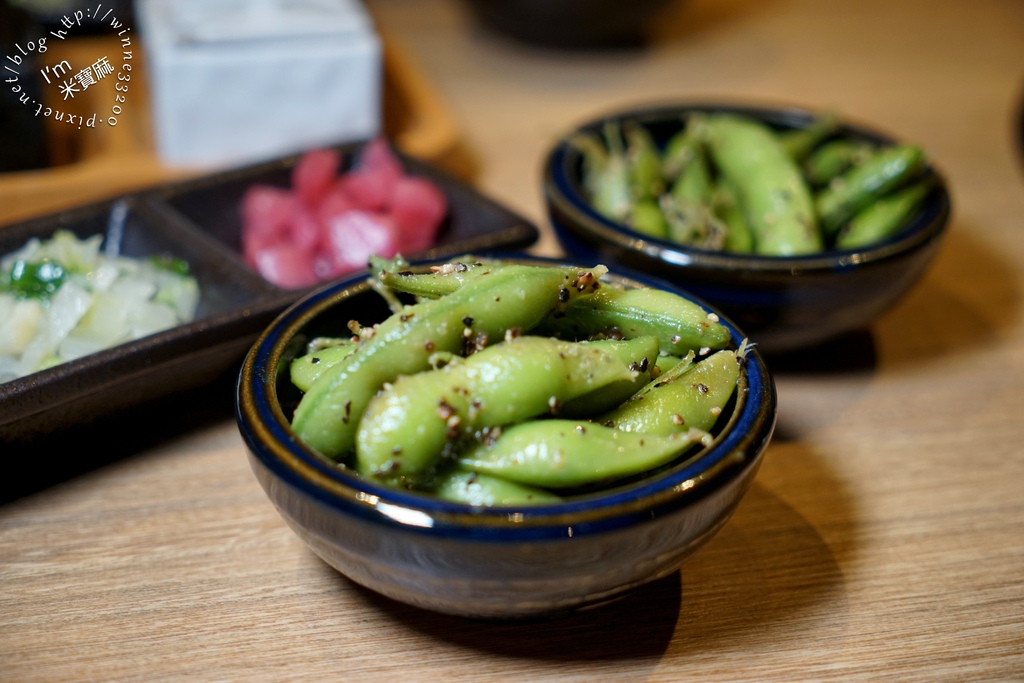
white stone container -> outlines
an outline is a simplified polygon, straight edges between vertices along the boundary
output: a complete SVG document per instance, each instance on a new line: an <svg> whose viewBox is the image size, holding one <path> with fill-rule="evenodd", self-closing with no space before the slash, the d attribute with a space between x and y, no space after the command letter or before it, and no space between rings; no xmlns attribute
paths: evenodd
<svg viewBox="0 0 1024 683"><path fill-rule="evenodd" d="M360 0L135 0L135 13L145 52L155 143L160 159L168 165L218 167L243 164L292 153L315 146L369 138L381 131L382 47L371 18Z"/></svg>

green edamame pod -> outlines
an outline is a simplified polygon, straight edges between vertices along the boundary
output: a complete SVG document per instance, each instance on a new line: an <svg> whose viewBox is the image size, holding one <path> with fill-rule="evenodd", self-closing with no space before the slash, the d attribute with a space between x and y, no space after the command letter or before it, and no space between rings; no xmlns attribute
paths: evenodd
<svg viewBox="0 0 1024 683"><path fill-rule="evenodd" d="M730 350L723 350L689 366L681 365L653 380L634 396L610 412L595 418L595 422L625 431L665 436L686 431L691 428L707 431L711 429L736 389L739 377L739 364L737 354Z"/></svg>
<svg viewBox="0 0 1024 683"><path fill-rule="evenodd" d="M715 216L707 204L689 202L667 194L661 197L659 203L667 224L670 238L676 242L710 250L720 250L724 244L726 228L719 218Z"/></svg>
<svg viewBox="0 0 1024 683"><path fill-rule="evenodd" d="M635 122L627 121L621 125L626 142L626 157L631 189L633 199L658 197L664 190L664 182L662 174L661 155L648 130Z"/></svg>
<svg viewBox="0 0 1024 683"><path fill-rule="evenodd" d="M655 363L656 369L652 375L653 378L657 378L666 372L677 367L683 363L690 364L693 360L693 354L692 352L683 357L663 353L659 355Z"/></svg>
<svg viewBox="0 0 1024 683"><path fill-rule="evenodd" d="M694 445L710 439L708 433L695 430L671 436L661 436L626 432L593 423L558 419L525 422L508 428L492 443L475 445L459 456L458 463L462 468L533 486L556 490L595 484L640 474L673 461Z"/></svg>
<svg viewBox="0 0 1024 683"><path fill-rule="evenodd" d="M684 120L684 126L666 142L662 155L662 168L664 177L670 181L675 181L696 156L703 153L700 135L700 128L703 117L701 114L693 114Z"/></svg>
<svg viewBox="0 0 1024 683"><path fill-rule="evenodd" d="M626 222L632 229L644 235L660 239L668 238L668 226L657 200L651 197L644 197L635 201L632 206Z"/></svg>
<svg viewBox="0 0 1024 683"><path fill-rule="evenodd" d="M842 138L827 142L813 152L804 162L803 169L806 178L813 186L823 186L851 168L867 159L873 152L875 148L872 144L864 141Z"/></svg>
<svg viewBox="0 0 1024 683"><path fill-rule="evenodd" d="M489 475L466 470L456 466L447 470L436 478L425 491L443 500L481 506L514 506L548 504L562 501L560 496L540 488L527 486Z"/></svg>
<svg viewBox="0 0 1024 683"><path fill-rule="evenodd" d="M400 258L392 261L371 257L370 262L374 277L383 285L394 291L413 295L417 297L436 299L451 293L458 289L468 280L483 274L490 274L502 268L502 264L484 263L476 259L454 260L431 268L429 272L416 272L409 270L409 264Z"/></svg>
<svg viewBox="0 0 1024 683"><path fill-rule="evenodd" d="M738 197L738 193L731 183L723 179L717 184L713 193L712 204L715 212L725 226L725 235L723 245L724 250L735 253L752 253L754 249L754 240Z"/></svg>
<svg viewBox="0 0 1024 683"><path fill-rule="evenodd" d="M545 337L524 336L480 350L464 361L451 363L440 370L401 376L369 402L359 424L356 437L356 471L391 481L414 481L433 469L447 444L456 442L483 428L506 425L549 413L556 413L563 404L596 391L613 392L619 382L629 382L639 375L652 346L642 340L612 344L567 342ZM615 402L624 400L633 390L627 385Z"/></svg>
<svg viewBox="0 0 1024 683"><path fill-rule="evenodd" d="M803 128L795 128L781 131L777 134L780 142L788 155L796 161L803 161L812 151L838 128L838 117L833 113L829 112L822 115L813 120L810 125Z"/></svg>
<svg viewBox="0 0 1024 683"><path fill-rule="evenodd" d="M755 241L756 250L759 254L784 256L814 253L821 250L822 242L810 192L798 166L773 133L766 125L748 118L730 115L708 116L703 127L712 158L721 173L736 186Z"/></svg>
<svg viewBox="0 0 1024 683"><path fill-rule="evenodd" d="M634 394L651 380L656 369L656 360L659 355L659 342L656 336L642 336L627 340L604 340L589 342L614 355L630 367L631 377L615 381L598 391L591 391L563 403L555 412L562 417L571 418L587 417L610 410Z"/></svg>
<svg viewBox="0 0 1024 683"><path fill-rule="evenodd" d="M696 144L689 162L682 169L670 189L671 196L679 200L701 206L709 204L711 200L712 188L711 173L707 158L702 146Z"/></svg>
<svg viewBox="0 0 1024 683"><path fill-rule="evenodd" d="M681 357L665 355L659 356L659 360L655 362L656 368L652 375L652 380L647 384L638 388L636 392L627 400L632 400L650 391L656 384L655 380L668 381L686 371L695 363L696 354L691 351L685 356Z"/></svg>
<svg viewBox="0 0 1024 683"><path fill-rule="evenodd" d="M588 339L601 335L626 337L653 336L658 338L662 352L682 356L691 350L724 348L730 341L729 331L714 314L710 314L697 304L669 291L652 289L620 289L613 287L603 287L591 294L574 299L567 307L546 318L536 329L535 333L571 339Z"/></svg>
<svg viewBox="0 0 1024 683"><path fill-rule="evenodd" d="M858 211L896 188L905 184L920 175L926 167L926 160L921 149L914 145L902 144L880 149L868 158L839 177L815 196L815 204L822 228L827 235L833 235Z"/></svg>
<svg viewBox="0 0 1024 683"><path fill-rule="evenodd" d="M628 215L632 200L628 167L624 150L616 128L606 129L607 147L596 134L580 133L569 139L569 143L579 151L583 159L582 181L591 198L595 210L607 218L617 221L623 221Z"/></svg>
<svg viewBox="0 0 1024 683"><path fill-rule="evenodd" d="M921 204L930 192L932 185L931 181L922 181L883 197L862 209L839 234L836 241L836 246L841 249L853 249L877 242L895 233Z"/></svg>
<svg viewBox="0 0 1024 683"><path fill-rule="evenodd" d="M574 298L594 291L606 270L603 266L585 270L569 267L510 265L487 275L477 276L443 299L427 300L406 307L381 323L373 336L361 343L360 348L345 361L327 369L311 386L295 410L291 426L301 440L327 457L341 458L352 452L359 417L371 398L383 384L403 374L411 374L430 368L430 357L437 352L459 353L469 344L484 346L487 342L502 339L509 329L530 329L553 311L569 304Z"/></svg>
<svg viewBox="0 0 1024 683"><path fill-rule="evenodd" d="M359 348L355 342L324 347L319 350L294 359L289 366L290 378L293 384L303 392L307 392L315 380L329 368L342 362Z"/></svg>

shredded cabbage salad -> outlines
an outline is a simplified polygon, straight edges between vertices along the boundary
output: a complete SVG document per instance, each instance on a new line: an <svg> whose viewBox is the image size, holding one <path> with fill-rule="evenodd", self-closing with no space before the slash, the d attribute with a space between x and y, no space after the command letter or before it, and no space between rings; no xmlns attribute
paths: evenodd
<svg viewBox="0 0 1024 683"><path fill-rule="evenodd" d="M199 298L198 282L188 272L188 265L179 259L155 257L135 258L119 255L116 244L101 252L102 234L80 239L70 231L57 231L50 240L30 239L21 249L0 258L0 382L4 382L190 321L194 318Z"/></svg>

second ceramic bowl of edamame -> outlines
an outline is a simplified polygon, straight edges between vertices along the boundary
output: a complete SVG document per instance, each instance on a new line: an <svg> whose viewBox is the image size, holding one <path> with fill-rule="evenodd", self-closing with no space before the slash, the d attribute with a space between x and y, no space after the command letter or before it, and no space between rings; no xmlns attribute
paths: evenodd
<svg viewBox="0 0 1024 683"><path fill-rule="evenodd" d="M662 155L679 141L671 142L696 117L724 116L752 120L778 136L796 138L819 127L815 152L839 140L864 148L904 150L913 147L866 127L850 124L831 114L795 108L713 103L670 103L617 110L590 120L574 128L553 147L544 162L543 189L551 223L566 253L572 258L612 263L667 279L720 308L757 342L767 355L806 348L865 327L902 298L923 275L937 251L951 215L950 196L944 179L919 148L912 182L923 187L922 196L895 231L873 242L846 247L840 240L826 240L818 248L787 253L742 253L696 240L687 243L644 227L633 219L614 219L596 203L592 180L588 182L588 150L580 139L604 140L621 132L620 177L627 178L626 166L635 162L628 137L629 126L640 126ZM782 183L773 191L768 181L752 191L763 204L789 195ZM817 207L822 190L841 188L844 181L838 174L828 184L807 189L812 207ZM600 188L605 204L616 201L614 182ZM796 168L806 168L811 151L803 150L804 158L794 160ZM713 183L726 174L712 164ZM748 158L742 162L764 167L765 160ZM748 167L741 166L733 171L742 178ZM766 211L765 220L772 222L778 217ZM826 118L832 122L827 128L821 125Z"/></svg>
<svg viewBox="0 0 1024 683"><path fill-rule="evenodd" d="M650 472L555 500L528 504L472 505L386 484L322 453L301 438L292 416L302 397L291 376L292 361L306 353L310 339L343 336L390 318L396 309L365 274L321 288L293 304L258 338L240 372L236 415L254 473L280 515L317 555L351 580L395 600L429 610L476 618L519 618L563 612L612 600L639 586L672 573L727 522L755 476L776 423L776 396L773 380L760 355L728 319L666 283L619 269L602 276L602 284L629 289L645 287L665 290L685 298L727 332L719 344L742 357L736 390L701 449ZM571 265L518 254L501 256L494 263L553 267ZM467 329L475 324L460 312L448 324ZM518 294L514 289L487 297L511 301ZM339 419L348 419L351 404L346 401ZM434 264L412 264L411 268L420 272Z"/></svg>

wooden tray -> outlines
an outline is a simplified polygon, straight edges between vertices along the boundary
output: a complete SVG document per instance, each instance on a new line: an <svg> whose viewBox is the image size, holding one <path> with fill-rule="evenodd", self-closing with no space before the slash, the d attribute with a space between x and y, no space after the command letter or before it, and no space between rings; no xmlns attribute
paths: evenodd
<svg viewBox="0 0 1024 683"><path fill-rule="evenodd" d="M135 50L131 98L117 126L80 130L62 123L46 120L53 158L63 164L46 169L0 174L0 226L167 182L207 173L209 169L170 168L162 164L155 154L150 123L150 113L145 84L145 67L140 50ZM458 130L448 110L404 50L388 37L382 36L384 48L384 73L382 115L384 132L402 152L466 180L471 172L459 144ZM117 40L104 37L89 37L52 45L53 54L74 64L86 62L103 49L103 43ZM79 96L75 104L85 113L98 110L97 101L108 102L113 98L101 88L91 87Z"/></svg>

